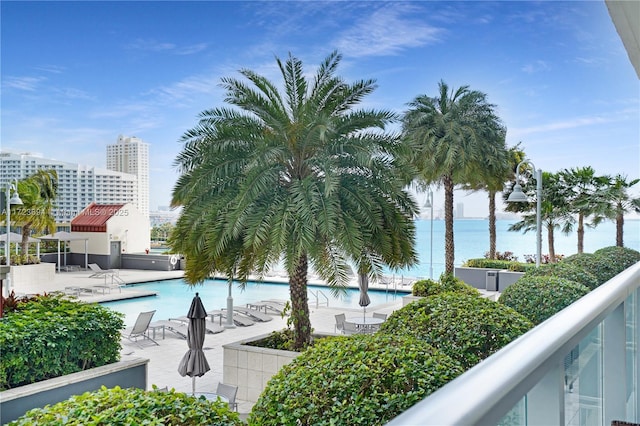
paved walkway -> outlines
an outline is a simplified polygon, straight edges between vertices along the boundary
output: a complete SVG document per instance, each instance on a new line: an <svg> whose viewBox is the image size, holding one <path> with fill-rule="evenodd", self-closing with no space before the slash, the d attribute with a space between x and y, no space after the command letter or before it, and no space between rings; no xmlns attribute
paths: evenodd
<svg viewBox="0 0 640 426"><path fill-rule="evenodd" d="M123 359L130 357L149 359L148 370L148 386L168 387L183 392L192 392L192 378L180 376L177 370L179 362L187 350L186 341L167 331L163 340L160 332L156 336L157 346L152 343L139 341L141 346L126 339L122 339L122 353ZM196 379L196 391L205 392L214 392L218 382L223 382L223 345L285 328L287 320L273 314L273 320L268 322L257 322L254 326L228 329L221 333L206 335L204 346L207 359L212 369L203 376ZM91 286L103 283L103 278L90 278L91 272L57 272L53 282L15 288L16 293L38 293L60 291L69 286ZM317 332L334 333L335 314L345 313L349 316L362 315L362 309L339 309L319 306L319 308L310 307L310 317L313 329ZM126 283L136 283L183 277L183 271L157 271L119 270L119 277ZM119 292L116 288L105 294L97 294L81 293L79 299L88 302L98 302L123 298L144 296L141 292L125 286ZM367 307L367 313L376 311L389 314L403 304L399 298L397 302ZM249 413L253 404L245 401L239 401L239 413ZM286 276L267 277L269 281L286 282ZM410 289L408 285L401 286L398 279L398 284L390 283L388 288L397 288ZM371 284L371 288L387 288L387 285ZM357 281L350 285L357 287ZM313 279L309 282L320 283Z"/></svg>

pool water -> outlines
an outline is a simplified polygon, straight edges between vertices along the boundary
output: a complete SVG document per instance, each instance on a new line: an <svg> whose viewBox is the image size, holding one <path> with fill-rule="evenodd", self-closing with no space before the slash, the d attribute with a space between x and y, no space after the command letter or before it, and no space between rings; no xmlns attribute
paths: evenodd
<svg viewBox="0 0 640 426"><path fill-rule="evenodd" d="M126 286L139 290L158 292L156 296L100 303L104 306L125 314L125 326L132 326L140 312L156 310L153 320L162 320L187 315L193 296L198 292L205 308L210 311L225 308L228 294L228 282L224 280L207 280L201 285L191 287L182 279L172 279L138 284ZM248 303L269 299L289 300L289 288L287 284L248 282L244 290L234 284L232 290L233 303L237 306L244 306ZM337 297L332 295L329 287L308 285L308 295L311 306L315 303L315 294L320 292L328 298L330 307L360 309L359 302L359 289L350 288ZM394 301L406 294L401 292L374 290L369 290L369 296L371 300L370 307ZM326 299L320 295L320 306L326 306Z"/></svg>

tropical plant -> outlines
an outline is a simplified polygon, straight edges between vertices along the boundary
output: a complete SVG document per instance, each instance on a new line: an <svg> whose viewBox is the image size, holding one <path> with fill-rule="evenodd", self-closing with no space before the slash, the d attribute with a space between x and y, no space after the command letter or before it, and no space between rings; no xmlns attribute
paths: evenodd
<svg viewBox="0 0 640 426"><path fill-rule="evenodd" d="M441 293L453 291L465 293L478 296L480 294L477 290L460 279L450 274L445 274L443 273L438 281L436 281L429 279L420 280L415 282L412 287L412 296L426 297Z"/></svg>
<svg viewBox="0 0 640 426"><path fill-rule="evenodd" d="M638 183L640 179L629 180L626 176L619 174L613 177L607 175L608 183L598 194L600 201L606 205L602 216L615 221L616 227L616 245L623 248L624 215L633 212L640 213L640 198L635 198L629 193L630 189Z"/></svg>
<svg viewBox="0 0 640 426"><path fill-rule="evenodd" d="M524 272L532 268L535 265L529 265L529 264L512 260L506 260L496 259L496 260L484 258L473 258L465 261L462 266L464 267L485 268L496 269L500 270L504 269L512 271L520 272Z"/></svg>
<svg viewBox="0 0 640 426"><path fill-rule="evenodd" d="M439 82L439 94L435 97L420 95L408 104L410 109L405 112L403 119L403 135L412 145L411 162L419 172L415 179L425 185L435 183L444 187L445 197L445 272L454 273L454 238L453 219L454 189L456 185L477 184L479 176L483 178L487 176L486 170L493 171L502 170L506 160L504 137L505 129L495 111L495 106L487 101L487 95L479 91L470 90L467 85L451 91L444 81Z"/></svg>
<svg viewBox="0 0 640 426"><path fill-rule="evenodd" d="M608 181L606 177L596 176L595 171L592 167L584 167L578 168L566 169L560 172L560 178L564 192L565 203L567 203L571 212L577 216L577 253L584 253L584 223L585 219L591 216L597 216L603 209L601 199L597 195ZM597 221L589 225L594 226Z"/></svg>
<svg viewBox="0 0 640 426"><path fill-rule="evenodd" d="M248 420L248 425L383 425L462 373L461 366L449 357L424 342L409 336L375 335L362 335L331 337L323 339L304 352L272 377L253 408Z"/></svg>
<svg viewBox="0 0 640 426"><path fill-rule="evenodd" d="M192 396L172 389L165 392L154 390L150 391L134 388L123 389L118 386L111 388L102 386L100 390L73 396L67 400L40 408L32 409L9 425L13 426L42 425L97 426L102 425L180 425L188 426L207 425L223 426L244 425L238 414L230 410L225 402L214 402Z"/></svg>
<svg viewBox="0 0 640 426"><path fill-rule="evenodd" d="M374 277L381 276L384 265L394 268L410 266L417 262L414 247L416 205L404 187L408 166L396 160L405 157L403 140L383 130L397 118L391 111L355 108L376 86L374 80L364 80L349 84L335 74L342 57L334 51L319 67L312 82L307 80L300 60L290 55L285 62L275 58L284 83L282 92L268 79L250 70L239 71L246 81L230 78L221 80L230 108L216 108L202 112L199 124L181 137L184 147L175 162L181 174L173 191L172 206L184 206L170 241L173 250L186 255L186 280L192 284L201 282L215 271L235 275L243 283L252 274L263 274L281 260L289 276L292 311L291 315L297 348L304 347L310 340L311 329L308 313L307 288L308 267L312 267L336 292L347 285L352 264Z"/></svg>
<svg viewBox="0 0 640 426"><path fill-rule="evenodd" d="M11 216L11 221L20 226L22 230L21 253L28 254L28 240L32 231L48 233L55 228L55 219L53 212L57 195L58 176L55 170L46 170L42 169L25 179L18 181L17 188L18 193L23 203L21 206L13 206Z"/></svg>
<svg viewBox="0 0 640 426"><path fill-rule="evenodd" d="M542 186L541 219L542 226L547 229L547 240L549 251L550 262L554 264L557 260L555 250L555 230L559 229L564 233L569 233L575 219L564 200L564 190L558 173L542 172ZM522 190L533 201L524 203L514 202L505 204L508 211L524 213L521 220L511 225L508 231L520 231L527 232L536 230L537 224L536 201L536 187L530 175L526 176L521 175L521 182ZM509 189L503 192L503 198L506 202L513 189Z"/></svg>
<svg viewBox="0 0 640 426"><path fill-rule="evenodd" d="M563 262L577 266L583 269L596 277L597 283L596 287L601 285L640 260L640 252L629 248L614 246L600 249L593 253L584 253L571 255L563 260Z"/></svg>
<svg viewBox="0 0 640 426"><path fill-rule="evenodd" d="M544 264L537 268L530 269L525 273L524 277L535 276L552 276L569 280L583 285L589 289L594 289L600 284L596 276L579 266L569 263L560 261L562 262L554 263Z"/></svg>
<svg viewBox="0 0 640 426"><path fill-rule="evenodd" d="M459 292L446 292L415 301L392 313L382 325L379 332L395 338L405 335L413 336L427 342L460 363L466 370L495 352L530 329L533 325L526 318L513 310L486 298Z"/></svg>
<svg viewBox="0 0 640 426"><path fill-rule="evenodd" d="M499 302L515 310L537 325L559 312L589 292L588 288L583 285L573 281L553 276L523 276L517 282L506 288L499 298Z"/></svg>

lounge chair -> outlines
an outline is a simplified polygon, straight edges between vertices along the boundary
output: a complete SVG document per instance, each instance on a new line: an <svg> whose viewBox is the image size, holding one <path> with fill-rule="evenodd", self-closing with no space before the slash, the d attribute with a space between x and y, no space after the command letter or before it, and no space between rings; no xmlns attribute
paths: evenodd
<svg viewBox="0 0 640 426"><path fill-rule="evenodd" d="M101 268L98 264L94 263L90 263L92 264L88 264L89 269L93 272L89 277L90 278L101 278L109 276L110 277L114 275L116 275L117 271L109 269L105 270Z"/></svg>
<svg viewBox="0 0 640 426"><path fill-rule="evenodd" d="M156 311L152 310L154 311L142 312L139 314L133 327L130 329L128 334L123 334L123 338L124 337L128 339L142 347L138 342L138 338L148 339L155 344L159 345L154 339L148 336L149 328L152 318Z"/></svg>
<svg viewBox="0 0 640 426"><path fill-rule="evenodd" d="M255 322L249 318L238 314L233 314L233 318L234 324L241 326L250 326L255 324ZM208 310L207 315L211 317L211 322L214 322L216 317L220 317L219 324L222 325L222 321L227 318L226 310L214 310L209 312Z"/></svg>
<svg viewBox="0 0 640 426"><path fill-rule="evenodd" d="M156 330L161 329L163 334L162 337L165 338L165 331L168 330L172 332L183 339L187 339L188 333L188 326L181 322L172 321L164 320L161 320L153 322L149 325L149 329L153 334L153 338L155 338Z"/></svg>
<svg viewBox="0 0 640 426"><path fill-rule="evenodd" d="M247 304L248 308L260 311L260 310L264 309L266 314L268 309L269 309L279 314L283 313L285 306L285 304L278 301L273 300L269 301L261 301Z"/></svg>
<svg viewBox="0 0 640 426"><path fill-rule="evenodd" d="M208 334L216 334L224 331L224 328L219 326L214 323L206 322L205 326ZM180 323L187 326L190 320L187 316L182 316L180 317L169 318L169 323Z"/></svg>
<svg viewBox="0 0 640 426"><path fill-rule="evenodd" d="M270 321L274 318L268 314L264 314L254 309L250 309L245 307L238 306L234 306L233 309L236 312L244 315L249 317L253 320L261 322L266 322ZM222 309L223 312L226 309Z"/></svg>

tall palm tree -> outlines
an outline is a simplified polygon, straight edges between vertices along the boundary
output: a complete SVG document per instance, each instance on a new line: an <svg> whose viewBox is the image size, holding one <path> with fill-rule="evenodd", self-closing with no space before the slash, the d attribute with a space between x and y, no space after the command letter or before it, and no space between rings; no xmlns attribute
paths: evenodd
<svg viewBox="0 0 640 426"><path fill-rule="evenodd" d="M598 193L598 197L605 206L603 214L608 218L615 221L616 225L616 246L623 247L623 239L624 215L633 212L640 213L640 198L634 198L628 191L638 183L640 179L635 179L628 181L627 176L619 174L615 176L607 176L608 182Z"/></svg>
<svg viewBox="0 0 640 426"><path fill-rule="evenodd" d="M21 253L25 255L28 253L28 240L32 232L49 232L55 228L55 219L53 213L57 196L58 175L54 169L49 170L41 169L32 175L22 180L18 181L18 192L23 203L23 205L12 211L12 221L21 226L22 232Z"/></svg>
<svg viewBox="0 0 640 426"><path fill-rule="evenodd" d="M411 101L403 119L403 133L412 145L412 162L418 170L418 180L425 184L433 183L443 186L445 194L445 273L453 273L454 261L453 203L455 186L478 181L477 176L483 176L483 170L488 168L499 169L504 160L504 128L495 112L495 106L487 101L486 94L472 90L467 86L449 90L448 85L440 80L438 97L430 97L422 94Z"/></svg>
<svg viewBox="0 0 640 426"><path fill-rule="evenodd" d="M555 230L559 230L564 233L570 232L574 219L571 211L565 202L565 193L561 181L559 173L542 172L543 185L541 209L541 224L547 231L547 240L549 252L549 263L556 263L557 257L555 250ZM531 176L521 175L523 179L521 182L523 191L528 195L531 202L527 203L507 203L506 210L523 213L522 220L511 225L507 230L512 231L535 231L537 225L536 202L536 186ZM510 196L511 190L503 192L504 201Z"/></svg>
<svg viewBox="0 0 640 426"><path fill-rule="evenodd" d="M406 156L402 139L383 130L397 118L390 111L355 108L376 86L372 79L347 83L335 74L342 57L335 51L321 63L313 79L307 80L300 60L290 55L285 62L275 58L284 83L282 90L266 78L246 68L239 72L245 79L224 78L221 85L226 91L225 101L232 106L212 109L202 112L199 124L182 136L184 147L175 162L181 174L173 190L172 205L184 207L169 241L173 249L186 255L186 280L192 284L199 283L215 271L232 272L243 282L253 273L262 274L281 260L288 272L292 308L291 315L296 349L308 344L311 334L307 298L308 267L312 267L336 292L347 285L352 262L358 271L366 271L372 276L380 275L385 265L395 268L413 265L416 261L414 246L416 205L404 187L405 172L396 159Z"/></svg>
<svg viewBox="0 0 640 426"><path fill-rule="evenodd" d="M578 168L566 169L560 172L561 181L564 185L565 195L565 203L568 204L572 212L577 215L577 253L584 253L584 247L585 219L602 211L602 204L599 197L596 196L608 182L608 178L596 176L595 171L591 166ZM592 226L598 223L593 221Z"/></svg>

